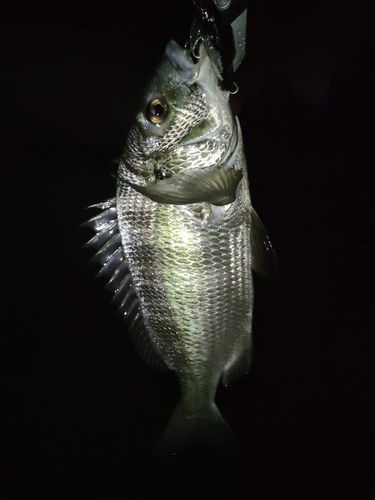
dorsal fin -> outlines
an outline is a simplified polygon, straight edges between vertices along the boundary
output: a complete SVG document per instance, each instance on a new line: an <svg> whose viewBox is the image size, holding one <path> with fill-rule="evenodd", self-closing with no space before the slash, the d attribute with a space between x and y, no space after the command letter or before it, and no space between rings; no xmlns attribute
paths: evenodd
<svg viewBox="0 0 375 500"><path fill-rule="evenodd" d="M138 298L135 292L131 273L125 257L118 225L116 203L116 199L112 197L109 201L90 206L104 210L82 225L94 230L96 234L85 246L95 248L97 251L91 261L101 263L102 267L97 275L109 278L106 287L114 293L112 301L117 307L118 311L123 317L127 329L132 336L132 340L139 355L152 367L160 370L166 368L165 362L153 343L145 326Z"/></svg>

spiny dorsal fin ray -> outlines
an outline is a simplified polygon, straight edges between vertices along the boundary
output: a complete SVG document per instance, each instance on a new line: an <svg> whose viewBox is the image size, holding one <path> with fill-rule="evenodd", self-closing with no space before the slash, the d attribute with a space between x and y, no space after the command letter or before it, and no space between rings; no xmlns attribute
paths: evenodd
<svg viewBox="0 0 375 500"><path fill-rule="evenodd" d="M107 262L102 267L98 273L97 277L101 276L105 276L111 278L113 274L116 269L123 265L127 270L127 264L124 259L124 255L122 246L119 246L115 251Z"/></svg>
<svg viewBox="0 0 375 500"><path fill-rule="evenodd" d="M118 266L114 269L107 283L106 287L114 292L114 294L121 294L121 291L124 290L124 287L128 288L131 284L131 277L129 268L126 261L122 260Z"/></svg>
<svg viewBox="0 0 375 500"><path fill-rule="evenodd" d="M130 271L125 258L118 226L116 204L116 199L112 198L106 202L91 206L104 210L99 214L82 225L94 230L96 234L85 246L97 249L92 261L101 263L102 267L97 276L106 276L108 280L106 287L115 293L112 302L118 307L118 311L122 314L127 329L132 336L132 340L139 355L152 367L158 369L166 369L165 363L151 340L144 323L138 297L136 296Z"/></svg>
<svg viewBox="0 0 375 500"><path fill-rule="evenodd" d="M98 248L102 247L111 235L113 235L117 228L117 221L115 220L111 220L106 226L106 227L98 231L95 236L86 243L86 246L94 246L92 247Z"/></svg>
<svg viewBox="0 0 375 500"><path fill-rule="evenodd" d="M105 265L107 261L111 259L114 253L121 245L121 237L119 233L115 233L111 232L111 234L108 234L108 238L95 255L92 259L93 262L98 262L102 265Z"/></svg>
<svg viewBox="0 0 375 500"><path fill-rule="evenodd" d="M257 273L266 278L275 281L278 279L278 271L276 259L276 255L267 233L259 217L253 208L251 210L251 237L252 259L252 267Z"/></svg>

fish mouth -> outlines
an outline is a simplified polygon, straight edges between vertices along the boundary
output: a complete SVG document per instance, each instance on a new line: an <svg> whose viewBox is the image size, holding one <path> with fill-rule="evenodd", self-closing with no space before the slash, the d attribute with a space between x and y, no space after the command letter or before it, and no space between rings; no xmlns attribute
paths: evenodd
<svg viewBox="0 0 375 500"><path fill-rule="evenodd" d="M206 80L209 84L212 77L210 74L212 65L213 72L217 79L221 80L217 69L212 62L203 42L199 43L199 52L196 58L198 62L194 62L187 49L180 47L174 40L170 40L166 46L165 53L174 69L178 72L179 76L187 87L192 87L193 84ZM185 147L210 140L218 139L222 134L224 127L223 113L220 105L213 102L209 105L215 106L219 115L217 121L218 125L212 130L207 122L208 130L204 130L204 125L200 124L192 130L188 132L186 136L181 139L179 145ZM211 102L213 98L211 89L205 85L204 92ZM197 136L197 130L202 126L202 133Z"/></svg>
<svg viewBox="0 0 375 500"><path fill-rule="evenodd" d="M192 85L197 81L201 68L207 56L207 53L203 44L200 44L199 50L199 54L197 63L194 63L187 50L179 46L174 40L170 40L166 47L165 52L171 64L178 73L185 84L190 87Z"/></svg>

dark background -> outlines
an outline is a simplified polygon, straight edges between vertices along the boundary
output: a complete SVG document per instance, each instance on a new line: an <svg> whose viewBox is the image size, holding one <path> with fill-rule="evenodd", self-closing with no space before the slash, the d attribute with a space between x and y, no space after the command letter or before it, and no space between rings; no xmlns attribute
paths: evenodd
<svg viewBox="0 0 375 500"><path fill-rule="evenodd" d="M153 372L137 356L110 304L110 294L102 291L104 283L93 279L97 268L87 263L92 253L80 249L92 233L78 226L95 213L84 208L114 195L116 165L145 84L170 38L185 43L194 12L190 1L140 1L132 3L19 2L3 11L0 21L1 65L2 251L3 314L1 379L2 453L1 482L5 498L29 498L32 491L45 498L141 498L246 497L258 499L373 498L375 493L374 328L375 324L373 171L375 166L373 13L365 3L329 1L249 2L247 57L235 77L240 90L232 99L234 111L240 116L247 153L252 199L277 251L281 279L276 286L257 278L254 326L255 359L249 376L219 390L216 402L239 439L240 447L234 455L186 457L159 463L150 454L176 403L178 391L173 375Z"/></svg>

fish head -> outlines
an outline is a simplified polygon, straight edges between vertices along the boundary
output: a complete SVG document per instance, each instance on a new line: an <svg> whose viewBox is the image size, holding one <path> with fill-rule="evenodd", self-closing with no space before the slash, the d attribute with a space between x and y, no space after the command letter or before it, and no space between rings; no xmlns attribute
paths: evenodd
<svg viewBox="0 0 375 500"><path fill-rule="evenodd" d="M219 74L207 53L203 43L199 46L199 55L195 63L187 50L181 47L172 39L167 45L163 59L156 71L154 77L146 89L143 100L143 110L139 113L137 118L147 135L153 135L162 136L171 125L178 129L181 122L181 114L188 116L188 122L181 132L192 128L201 121L202 115L209 116L210 109L215 107L218 95L229 96L219 88ZM203 101L198 104L194 105L194 101ZM204 100L198 98L205 96Z"/></svg>
<svg viewBox="0 0 375 500"><path fill-rule="evenodd" d="M144 93L140 110L129 134L127 144L122 159L128 171L148 182L156 182L155 172L168 176L187 168L207 166L209 161L207 151L205 155L205 163L197 157L197 163L193 166L186 161L192 146L197 154L197 144L209 144L211 151L223 149L223 137L228 139L235 123L228 103L229 93L221 88L221 77L215 65L211 60L203 44L199 44L199 55L191 57L188 50L182 48L172 39L167 45L164 56ZM218 155L210 155L213 166L217 161Z"/></svg>
<svg viewBox="0 0 375 500"><path fill-rule="evenodd" d="M163 59L157 68L154 76L145 90L141 109L136 118L143 134L149 137L162 137L172 126L179 131L182 124L181 113L188 111L189 127L194 126L200 118L199 108L193 114L192 103L192 89L199 74L199 65L194 63L187 53L172 40L167 46ZM175 138L180 140L180 132ZM153 141L149 141L150 147Z"/></svg>

